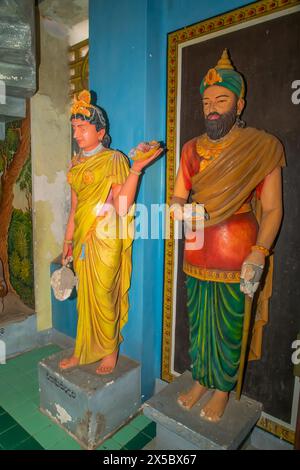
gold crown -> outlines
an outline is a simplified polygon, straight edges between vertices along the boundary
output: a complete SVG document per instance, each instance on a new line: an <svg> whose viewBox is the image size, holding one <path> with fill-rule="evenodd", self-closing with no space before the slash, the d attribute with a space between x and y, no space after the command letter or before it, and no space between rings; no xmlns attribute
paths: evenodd
<svg viewBox="0 0 300 470"><path fill-rule="evenodd" d="M90 118L91 114L90 108L91 109L95 107L91 104L91 95L89 91L87 90L82 90L84 91L80 92L77 100L76 94L74 95L73 102L71 109L71 114L73 115L80 114Z"/></svg>
<svg viewBox="0 0 300 470"><path fill-rule="evenodd" d="M233 64L232 63L229 57L227 48L225 48L222 54L221 58L218 62L215 68L218 69L223 69L234 70Z"/></svg>

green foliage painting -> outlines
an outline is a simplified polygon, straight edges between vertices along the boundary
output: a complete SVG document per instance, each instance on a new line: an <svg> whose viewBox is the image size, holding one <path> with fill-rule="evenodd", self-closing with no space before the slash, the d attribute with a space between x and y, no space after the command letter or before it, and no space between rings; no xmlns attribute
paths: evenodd
<svg viewBox="0 0 300 470"><path fill-rule="evenodd" d="M29 109L27 109L27 117L22 121L17 121L7 125L5 141L0 141L0 260L3 267L4 279L8 292L12 296L18 297L26 306L33 308L34 304L33 254L32 233L32 187L30 145L30 120Z"/></svg>
<svg viewBox="0 0 300 470"><path fill-rule="evenodd" d="M34 307L33 263L32 250L32 221L31 212L28 211L24 212L18 209L14 209L12 219L9 230L8 245L10 279L12 285L24 303L30 307Z"/></svg>

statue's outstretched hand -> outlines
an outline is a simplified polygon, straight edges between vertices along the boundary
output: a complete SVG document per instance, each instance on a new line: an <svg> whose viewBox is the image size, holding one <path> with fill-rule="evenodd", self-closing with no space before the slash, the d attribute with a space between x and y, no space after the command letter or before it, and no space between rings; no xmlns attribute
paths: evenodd
<svg viewBox="0 0 300 470"><path fill-rule="evenodd" d="M133 169L136 171L141 171L153 161L159 157L164 151L164 148L160 147L153 155L145 160L138 161L134 161L132 168Z"/></svg>
<svg viewBox="0 0 300 470"><path fill-rule="evenodd" d="M156 141L152 141L148 142L142 142L130 151L129 156L134 162L132 168L135 171L140 171L147 166L156 159L163 153L164 149L160 142Z"/></svg>

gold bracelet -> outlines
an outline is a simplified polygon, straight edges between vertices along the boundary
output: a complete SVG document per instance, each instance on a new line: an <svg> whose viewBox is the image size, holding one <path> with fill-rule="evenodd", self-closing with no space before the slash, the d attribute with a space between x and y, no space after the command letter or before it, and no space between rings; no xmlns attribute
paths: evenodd
<svg viewBox="0 0 300 470"><path fill-rule="evenodd" d="M136 175L139 176L143 173L141 172L139 172L131 168L130 169L129 171L131 172L131 173Z"/></svg>
<svg viewBox="0 0 300 470"><path fill-rule="evenodd" d="M65 238L64 243L67 244L73 244L73 241L71 240L66 240Z"/></svg>
<svg viewBox="0 0 300 470"><path fill-rule="evenodd" d="M263 246L261 245L255 245L251 247L251 250L256 250L262 252L265 256L269 256L270 254L270 250L269 250Z"/></svg>

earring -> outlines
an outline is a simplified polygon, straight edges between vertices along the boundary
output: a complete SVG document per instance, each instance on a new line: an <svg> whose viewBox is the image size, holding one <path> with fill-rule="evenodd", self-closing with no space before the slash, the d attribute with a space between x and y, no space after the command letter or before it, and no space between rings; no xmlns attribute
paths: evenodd
<svg viewBox="0 0 300 470"><path fill-rule="evenodd" d="M242 128L243 128L247 125L246 124L243 120L241 120L239 116L241 115L239 113L236 118L236 123L237 127Z"/></svg>

